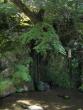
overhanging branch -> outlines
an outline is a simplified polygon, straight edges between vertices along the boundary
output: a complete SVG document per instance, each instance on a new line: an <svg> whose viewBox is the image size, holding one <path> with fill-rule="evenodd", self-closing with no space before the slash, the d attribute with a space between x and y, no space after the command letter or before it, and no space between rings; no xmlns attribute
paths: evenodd
<svg viewBox="0 0 83 110"><path fill-rule="evenodd" d="M24 3L23 4L21 0L9 0L12 2L22 11L27 15L25 16L28 16L31 20L32 22L36 23L43 20L44 10L42 9L40 9L39 13L37 13L30 11L30 9L26 7Z"/></svg>

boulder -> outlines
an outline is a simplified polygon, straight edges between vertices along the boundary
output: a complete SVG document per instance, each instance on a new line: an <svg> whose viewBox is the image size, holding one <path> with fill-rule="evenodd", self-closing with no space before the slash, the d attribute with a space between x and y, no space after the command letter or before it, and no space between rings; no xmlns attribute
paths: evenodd
<svg viewBox="0 0 83 110"><path fill-rule="evenodd" d="M45 110L40 106L36 105L32 105L27 108L30 110Z"/></svg>
<svg viewBox="0 0 83 110"><path fill-rule="evenodd" d="M11 81L7 80L0 82L0 97L4 97L16 92L16 89Z"/></svg>
<svg viewBox="0 0 83 110"><path fill-rule="evenodd" d="M5 97L11 94L15 93L16 89L14 87L11 87L7 88L7 89L3 91L4 92L0 94L1 97Z"/></svg>

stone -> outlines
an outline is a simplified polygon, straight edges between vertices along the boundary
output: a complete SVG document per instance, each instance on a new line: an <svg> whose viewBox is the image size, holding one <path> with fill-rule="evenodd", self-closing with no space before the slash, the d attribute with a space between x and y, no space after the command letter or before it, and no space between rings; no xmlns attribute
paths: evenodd
<svg viewBox="0 0 83 110"><path fill-rule="evenodd" d="M12 74L11 69L9 68L7 68L1 72L0 75L5 78L7 78L11 76Z"/></svg>
<svg viewBox="0 0 83 110"><path fill-rule="evenodd" d="M15 93L16 89L14 87L10 87L12 88L9 88L2 93L3 98L4 97L9 95Z"/></svg>
<svg viewBox="0 0 83 110"><path fill-rule="evenodd" d="M23 82L23 84L21 85L25 92L26 91L34 91L34 87L33 82Z"/></svg>
<svg viewBox="0 0 83 110"><path fill-rule="evenodd" d="M33 105L32 105L27 108L30 110L44 110L41 106Z"/></svg>
<svg viewBox="0 0 83 110"><path fill-rule="evenodd" d="M82 110L82 108L78 108L77 110Z"/></svg>
<svg viewBox="0 0 83 110"><path fill-rule="evenodd" d="M26 110L20 106L21 105L16 104L12 106L12 110Z"/></svg>
<svg viewBox="0 0 83 110"><path fill-rule="evenodd" d="M3 88L5 89L0 89L0 97L5 97L16 92L16 88L14 87L13 83L10 82L6 84L8 85ZM4 85L3 84L3 86L4 86Z"/></svg>

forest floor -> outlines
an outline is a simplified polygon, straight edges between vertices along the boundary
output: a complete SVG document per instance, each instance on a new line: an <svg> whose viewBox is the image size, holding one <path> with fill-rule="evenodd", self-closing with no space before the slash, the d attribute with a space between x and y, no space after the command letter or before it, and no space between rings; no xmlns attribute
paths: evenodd
<svg viewBox="0 0 83 110"><path fill-rule="evenodd" d="M83 110L83 93L81 93L75 90L69 90L59 89L59 88L57 89L44 92L31 92L25 93L27 92L23 93L16 93L7 97L3 99L0 99L0 110L13 110L12 107L15 106L16 103L22 103L28 105L26 106L31 105L36 105L34 104L42 106L44 109L45 110ZM68 98L64 98L64 96L68 96ZM20 109L13 109L16 110L22 110Z"/></svg>

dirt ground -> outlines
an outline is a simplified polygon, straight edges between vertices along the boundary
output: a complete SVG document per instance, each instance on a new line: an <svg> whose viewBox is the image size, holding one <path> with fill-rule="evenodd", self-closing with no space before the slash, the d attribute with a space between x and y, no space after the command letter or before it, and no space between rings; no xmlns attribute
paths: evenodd
<svg viewBox="0 0 83 110"><path fill-rule="evenodd" d="M67 90L61 89L57 88L59 89L52 90L45 92L32 92L20 93L16 93L7 97L3 99L0 99L0 110L13 110L12 107L13 106L17 103L22 102L20 103L25 103L28 107L28 105L32 105L37 104L35 105L40 105L46 110L83 110L83 93L81 93L75 90ZM64 98L64 96L68 96L68 98ZM19 109L14 109L17 110Z"/></svg>

